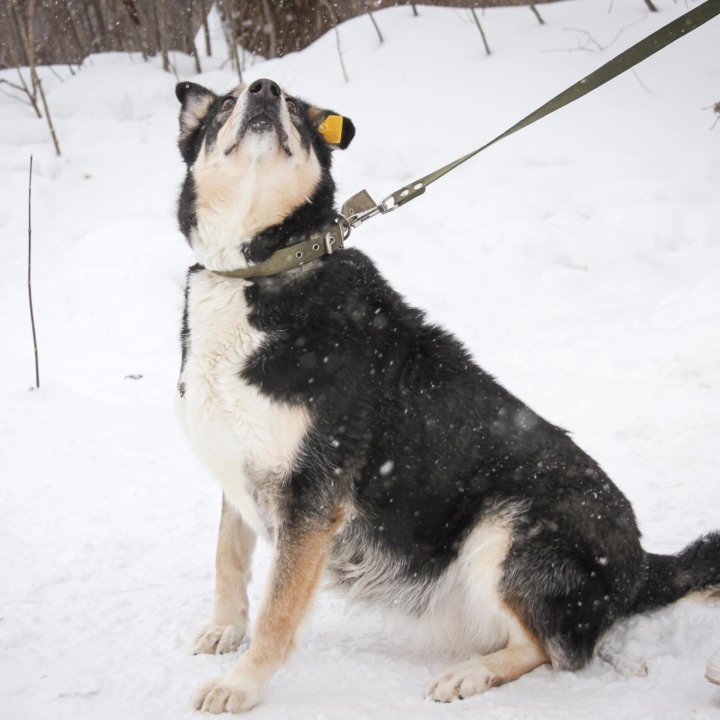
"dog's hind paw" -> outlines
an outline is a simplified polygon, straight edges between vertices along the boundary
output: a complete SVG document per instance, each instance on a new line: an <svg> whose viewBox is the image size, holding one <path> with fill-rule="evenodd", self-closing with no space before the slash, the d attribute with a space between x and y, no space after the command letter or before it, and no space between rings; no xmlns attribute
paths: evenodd
<svg viewBox="0 0 720 720"><path fill-rule="evenodd" d="M242 622L234 625L220 625L211 623L204 627L202 631L197 636L192 649L193 654L219 654L232 652L237 650L240 646L246 634L246 622Z"/></svg>

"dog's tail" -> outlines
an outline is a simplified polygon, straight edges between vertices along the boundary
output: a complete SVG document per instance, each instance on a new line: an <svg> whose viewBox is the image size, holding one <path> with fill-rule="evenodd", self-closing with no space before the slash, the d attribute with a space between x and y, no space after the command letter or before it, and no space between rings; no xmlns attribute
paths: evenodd
<svg viewBox="0 0 720 720"><path fill-rule="evenodd" d="M645 580L633 608L636 613L661 607L673 602L693 592L705 590L720 591L720 532L712 532L693 542L677 555L662 555L650 553L646 554L647 571Z"/></svg>

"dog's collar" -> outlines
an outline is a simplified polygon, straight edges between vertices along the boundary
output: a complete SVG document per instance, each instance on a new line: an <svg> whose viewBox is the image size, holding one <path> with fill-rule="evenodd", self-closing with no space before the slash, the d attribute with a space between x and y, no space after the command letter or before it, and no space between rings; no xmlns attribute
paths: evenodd
<svg viewBox="0 0 720 720"><path fill-rule="evenodd" d="M248 267L225 271L213 270L216 274L230 278L251 278L271 276L305 265L326 255L330 255L343 248L345 240L349 234L350 227L342 216L338 216L337 220L325 231L313 233L308 239L277 250L266 260Z"/></svg>
<svg viewBox="0 0 720 720"><path fill-rule="evenodd" d="M416 186L410 190L399 193L397 201L394 196L389 196L377 205L367 191L363 190L349 198L343 205L340 212L330 226L323 230L311 234L308 239L283 248L275 252L265 261L243 268L225 271L213 270L216 274L230 278L252 278L273 276L305 265L326 255L330 255L343 248L352 230L376 215L390 212L421 193L425 190Z"/></svg>

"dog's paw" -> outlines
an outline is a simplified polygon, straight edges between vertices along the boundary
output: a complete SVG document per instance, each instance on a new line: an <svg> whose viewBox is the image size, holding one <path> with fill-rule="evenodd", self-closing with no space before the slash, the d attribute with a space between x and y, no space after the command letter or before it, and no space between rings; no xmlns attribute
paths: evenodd
<svg viewBox="0 0 720 720"><path fill-rule="evenodd" d="M247 623L244 621L234 625L220 625L212 623L205 626L196 638L192 650L193 654L219 654L232 652L237 650L240 646L245 636Z"/></svg>
<svg viewBox="0 0 720 720"><path fill-rule="evenodd" d="M194 696L192 704L195 710L216 714L227 712L237 714L248 711L261 702L263 694L263 686L249 678L226 675L202 687Z"/></svg>
<svg viewBox="0 0 720 720"><path fill-rule="evenodd" d="M452 668L440 676L427 687L426 696L437 702L451 702L455 700L460 700L485 691L494 685L492 673L476 662L462 664Z"/></svg>

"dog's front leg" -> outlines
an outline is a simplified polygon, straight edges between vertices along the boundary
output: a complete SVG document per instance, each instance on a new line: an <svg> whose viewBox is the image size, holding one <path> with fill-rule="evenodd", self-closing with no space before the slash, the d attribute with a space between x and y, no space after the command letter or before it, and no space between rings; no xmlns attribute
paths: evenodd
<svg viewBox="0 0 720 720"><path fill-rule="evenodd" d="M250 647L229 673L200 689L194 700L194 709L218 713L227 711L237 713L249 710L261 701L267 684L274 673L285 661L293 648L295 635L317 586L331 540L339 524L339 520L304 519L281 529L278 537L275 555L269 583Z"/></svg>
<svg viewBox="0 0 720 720"><path fill-rule="evenodd" d="M215 572L215 592L213 612L210 623L206 625L197 637L193 649L193 653L223 653L237 650L245 635L248 621L248 606L247 587L251 573L251 560L255 542L255 534L243 521L240 515L227 501L223 494L223 499L216 554Z"/></svg>

